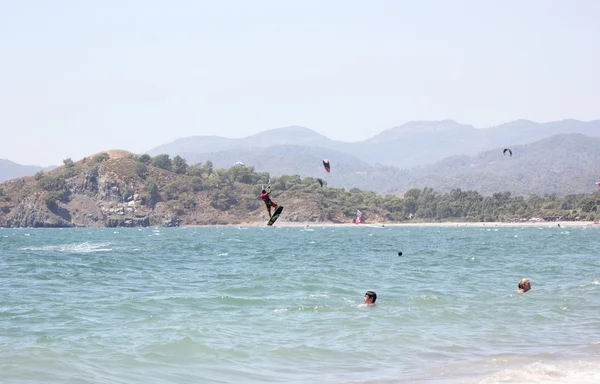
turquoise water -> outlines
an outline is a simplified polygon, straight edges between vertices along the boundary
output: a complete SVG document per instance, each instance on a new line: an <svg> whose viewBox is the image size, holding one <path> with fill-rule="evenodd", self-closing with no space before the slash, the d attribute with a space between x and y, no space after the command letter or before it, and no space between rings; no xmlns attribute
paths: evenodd
<svg viewBox="0 0 600 384"><path fill-rule="evenodd" d="M503 382L600 383L600 227L558 227L545 225L538 227L326 227L83 229L0 229L0 383L288 383L292 382L349 383L486 383ZM517 283L523 276L532 278L532 291L517 295ZM378 298L376 306L361 306L365 290L376 290Z"/></svg>

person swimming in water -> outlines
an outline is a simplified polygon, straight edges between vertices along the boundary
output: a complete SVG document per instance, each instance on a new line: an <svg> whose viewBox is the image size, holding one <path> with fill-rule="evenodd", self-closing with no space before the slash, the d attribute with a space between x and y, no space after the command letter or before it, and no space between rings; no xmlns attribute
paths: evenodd
<svg viewBox="0 0 600 384"><path fill-rule="evenodd" d="M528 292L531 288L531 283L530 279L526 278L522 278L518 284L518 289L519 287L518 293L523 293Z"/></svg>
<svg viewBox="0 0 600 384"><path fill-rule="evenodd" d="M365 305L374 305L377 299L377 294L373 291L367 291L364 296L363 300Z"/></svg>

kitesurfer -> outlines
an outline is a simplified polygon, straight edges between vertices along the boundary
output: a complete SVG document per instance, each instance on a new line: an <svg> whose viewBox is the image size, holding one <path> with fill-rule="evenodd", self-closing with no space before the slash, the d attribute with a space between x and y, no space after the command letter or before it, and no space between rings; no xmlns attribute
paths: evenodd
<svg viewBox="0 0 600 384"><path fill-rule="evenodd" d="M265 202L267 210L270 218L272 215L271 211L271 207L276 208L278 205L271 200L269 194L270 196L271 190L271 186L268 186L267 189L263 189L260 196L263 201Z"/></svg>

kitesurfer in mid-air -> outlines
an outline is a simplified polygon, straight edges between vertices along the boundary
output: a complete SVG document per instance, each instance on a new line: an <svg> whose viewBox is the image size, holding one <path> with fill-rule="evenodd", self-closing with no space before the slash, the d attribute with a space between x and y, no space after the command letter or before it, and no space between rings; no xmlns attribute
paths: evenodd
<svg viewBox="0 0 600 384"><path fill-rule="evenodd" d="M267 210L270 218L272 216L271 209L272 207L275 208L277 207L277 204L272 201L269 196L271 192L271 186L268 186L267 189L263 189L261 192L261 199L265 202Z"/></svg>

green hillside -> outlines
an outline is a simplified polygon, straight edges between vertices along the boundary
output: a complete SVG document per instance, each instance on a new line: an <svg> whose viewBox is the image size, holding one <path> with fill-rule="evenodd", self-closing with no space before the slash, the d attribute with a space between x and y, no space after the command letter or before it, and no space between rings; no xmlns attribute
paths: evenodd
<svg viewBox="0 0 600 384"><path fill-rule="evenodd" d="M503 155L502 148L484 152L474 157L462 156L454 156L429 166L414 169L412 181L395 192L402 196L408 189L429 187L439 192L447 192L453 189L476 190L485 195L490 195L499 191L508 191L515 195L550 194L561 196L578 193L590 193L596 191L595 181L600 180L600 138L590 137L579 134L560 134L534 143L512 147L513 156Z"/></svg>
<svg viewBox="0 0 600 384"><path fill-rule="evenodd" d="M138 155L116 151L97 154L78 162L66 159L60 168L47 172L40 171L33 176L10 180L0 185L0 227L121 227L144 226L217 225L265 225L268 218L264 205L258 197L261 188L270 183L273 189L272 199L286 208L278 223L351 223L357 209L361 210L366 223L453 221L520 221L535 217L560 218L568 220L595 220L600 202L600 189L588 194L573 194L562 197L550 195L514 196L505 190L486 197L475 191L454 189L446 193L438 193L431 188L411 189L399 196L355 189L333 188L326 185L321 187L314 178L295 175L272 176L268 173L255 171L253 167L236 166L225 169L215 169L210 161L190 166L182 157Z"/></svg>

